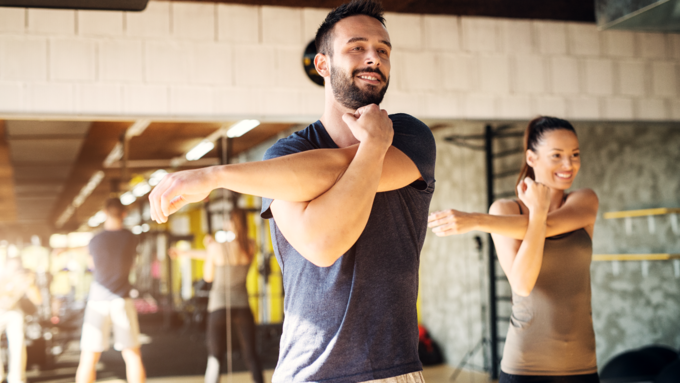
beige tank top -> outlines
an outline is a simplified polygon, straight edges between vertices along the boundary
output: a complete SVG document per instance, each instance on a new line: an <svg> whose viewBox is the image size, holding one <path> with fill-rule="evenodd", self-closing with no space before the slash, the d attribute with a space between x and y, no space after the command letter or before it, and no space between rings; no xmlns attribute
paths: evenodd
<svg viewBox="0 0 680 383"><path fill-rule="evenodd" d="M546 239L541 269L535 287L527 298L513 293L512 313L500 368L506 373L517 375L573 375L588 374L597 372L595 341L592 318L591 297L590 265L592 258L592 241L588 233L583 228L573 232Z"/></svg>
<svg viewBox="0 0 680 383"><path fill-rule="evenodd" d="M249 306L246 284L247 275L251 264L239 265L227 265L215 266L213 284L209 294L208 307L208 312L212 312L221 309L228 308L241 308ZM225 254L225 258L229 259L230 250L226 244L222 244L222 250Z"/></svg>

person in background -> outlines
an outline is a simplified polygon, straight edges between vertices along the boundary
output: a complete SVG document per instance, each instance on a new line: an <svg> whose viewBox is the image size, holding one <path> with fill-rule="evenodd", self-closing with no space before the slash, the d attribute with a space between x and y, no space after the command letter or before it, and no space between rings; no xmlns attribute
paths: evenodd
<svg viewBox="0 0 680 383"><path fill-rule="evenodd" d="M8 383L26 383L26 347L24 335L24 313L20 307L20 301L24 296L28 297L33 304L38 305L42 302L40 293L34 282L35 278L34 274L24 269L20 257L7 258L4 266L0 270L0 334L6 331L9 357L7 379ZM4 377L3 363L0 362L0 383Z"/></svg>
<svg viewBox="0 0 680 383"><path fill-rule="evenodd" d="M96 378L96 366L102 352L108 349L111 327L113 327L114 341L114 348L121 351L126 367L127 381L131 383L143 383L147 379L141 356L138 319L134 304L130 296L131 285L128 279L136 257L137 237L122 226L126 210L118 198L109 198L106 203L104 210L107 216L103 230L91 239L88 248L94 271L94 279L92 283L86 308L81 339L81 351L80 360L76 374L76 383L93 383Z"/></svg>
<svg viewBox="0 0 680 383"><path fill-rule="evenodd" d="M249 305L246 279L255 251L254 242L247 237L246 211L236 208L231 211L231 218L225 228L229 236L226 243L218 243L210 235L206 236L204 243L207 250L196 250L182 251L175 248L170 249L171 257L184 256L204 260L203 279L212 285L209 296L208 309L207 343L209 355L205 376L205 383L218 383L220 376L220 365L226 352L227 340L227 311L229 311L232 326L236 328L239 343L254 382L263 383L262 366L256 350L254 318Z"/></svg>
<svg viewBox="0 0 680 383"><path fill-rule="evenodd" d="M504 199L495 201L490 208L490 214L466 213L452 209L430 214L429 225L437 236L460 234L474 229L491 233L501 266L512 288L512 312L501 365L500 383L599 383L592 317L590 270L592 255L592 239L599 203L596 195L591 189L581 189L568 192L581 166L579 144L574 127L567 121L552 117L539 117L529 123L524 136L525 162L518 178L516 200Z"/></svg>

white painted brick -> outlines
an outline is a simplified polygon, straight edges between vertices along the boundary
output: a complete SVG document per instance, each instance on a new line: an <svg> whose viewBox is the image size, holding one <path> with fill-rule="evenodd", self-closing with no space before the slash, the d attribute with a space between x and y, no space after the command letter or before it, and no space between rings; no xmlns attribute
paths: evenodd
<svg viewBox="0 0 680 383"><path fill-rule="evenodd" d="M44 113L69 114L73 112L73 86L69 84L41 83L32 83L28 85L28 97L29 109L31 112Z"/></svg>
<svg viewBox="0 0 680 383"><path fill-rule="evenodd" d="M75 107L77 112L85 114L108 114L119 115L122 111L122 89L120 85L112 84L79 84L76 88L76 96Z"/></svg>
<svg viewBox="0 0 680 383"><path fill-rule="evenodd" d="M474 17L461 17L461 29L463 49L470 52L495 52L499 50L499 44L498 29L499 24L497 19Z"/></svg>
<svg viewBox="0 0 680 383"><path fill-rule="evenodd" d="M531 53L535 52L535 43L532 31L533 30L531 22L526 20L505 20L503 21L497 21L501 24L502 31L504 52L514 54Z"/></svg>
<svg viewBox="0 0 680 383"><path fill-rule="evenodd" d="M497 116L496 100L493 96L481 94L466 94L462 100L462 106L464 115L466 118L479 119L483 119L496 118Z"/></svg>
<svg viewBox="0 0 680 383"><path fill-rule="evenodd" d="M436 118L458 119L464 117L462 109L460 96L448 93L438 93L428 92L425 96L425 109L423 117Z"/></svg>
<svg viewBox="0 0 680 383"><path fill-rule="evenodd" d="M666 105L665 100L661 99L636 99L637 106L636 110L638 115L636 116L638 120L663 120L668 119L669 115Z"/></svg>
<svg viewBox="0 0 680 383"><path fill-rule="evenodd" d="M566 115L567 105L565 99L560 97L546 96L537 96L535 100L536 113L540 115L546 116L565 117Z"/></svg>
<svg viewBox="0 0 680 383"><path fill-rule="evenodd" d="M18 82L0 82L0 111L5 112L21 112L25 111L25 102L24 104L25 96L24 85Z"/></svg>
<svg viewBox="0 0 680 383"><path fill-rule="evenodd" d="M680 59L680 34L668 34L667 39L669 47L669 53L671 58L676 59Z"/></svg>
<svg viewBox="0 0 680 383"><path fill-rule="evenodd" d="M298 45L304 42L302 35L302 12L299 8L264 6L261 8L262 22L262 39L263 43L278 44L291 44Z"/></svg>
<svg viewBox="0 0 680 383"><path fill-rule="evenodd" d="M250 86L254 85L259 86L269 86L273 81L273 72L271 65L275 59L275 53L272 47L247 45L247 46L240 45L234 48L234 83L237 85Z"/></svg>
<svg viewBox="0 0 680 383"><path fill-rule="evenodd" d="M300 94L298 91L284 90L268 90L263 93L262 106L262 110L264 114L274 116L288 116L303 115L304 113L300 99Z"/></svg>
<svg viewBox="0 0 680 383"><path fill-rule="evenodd" d="M215 92L215 108L217 114L222 115L233 115L245 117L256 115L263 115L261 107L263 93L260 89L252 88L218 88Z"/></svg>
<svg viewBox="0 0 680 383"><path fill-rule="evenodd" d="M169 97L170 113L176 115L199 116L213 115L214 110L213 89L206 87L184 86L180 86L170 88Z"/></svg>
<svg viewBox="0 0 680 383"><path fill-rule="evenodd" d="M216 8L214 3L184 2L173 2L171 4L171 10L172 24L171 22L172 35L181 38L205 40L214 40L216 37L215 30Z"/></svg>
<svg viewBox="0 0 680 383"><path fill-rule="evenodd" d="M443 84L445 89L468 91L474 90L478 88L479 70L478 60L477 56L444 54L440 57Z"/></svg>
<svg viewBox="0 0 680 383"><path fill-rule="evenodd" d="M50 40L49 50L50 49L49 59L50 65L50 80L56 80L94 81L95 77L95 42L90 40L74 39L62 39L58 38Z"/></svg>
<svg viewBox="0 0 680 383"><path fill-rule="evenodd" d="M619 91L622 95L637 96L644 96L646 92L647 75L645 70L646 66L644 61L622 61L618 63L618 73L619 77L618 79Z"/></svg>
<svg viewBox="0 0 680 383"><path fill-rule="evenodd" d="M585 75L585 87L586 93L594 95L608 95L613 94L613 61L606 59L587 59L584 61Z"/></svg>
<svg viewBox="0 0 680 383"><path fill-rule="evenodd" d="M600 107L600 100L596 98L586 97L572 97L567 100L567 118L577 120L598 120L601 118Z"/></svg>
<svg viewBox="0 0 680 383"><path fill-rule="evenodd" d="M37 33L55 35L74 35L76 30L75 18L76 12L72 10L48 9L28 8L28 31L32 33Z"/></svg>
<svg viewBox="0 0 680 383"><path fill-rule="evenodd" d="M602 39L602 48L604 55L614 57L635 57L635 33L627 31L608 30L600 32Z"/></svg>
<svg viewBox="0 0 680 383"><path fill-rule="evenodd" d="M535 114L533 106L532 100L529 96L521 95L514 95L507 97L503 97L499 99L499 118L518 119L530 119Z"/></svg>
<svg viewBox="0 0 680 383"><path fill-rule="evenodd" d="M600 34L595 24L583 23L569 23L567 26L567 31L569 47L569 52L574 55L581 56L600 56Z"/></svg>
<svg viewBox="0 0 680 383"><path fill-rule="evenodd" d="M422 16L418 15L406 14L386 13L385 16L386 22L386 26L390 36L390 41L394 48L401 49L422 49L423 45L423 23Z"/></svg>
<svg viewBox="0 0 680 383"><path fill-rule="evenodd" d="M520 93L546 93L545 78L545 69L547 65L546 61L542 56L522 55L514 57L514 63L513 67L514 71L514 91Z"/></svg>
<svg viewBox="0 0 680 383"><path fill-rule="evenodd" d="M566 28L565 23L561 22L547 21L534 21L534 34L537 39L537 45L539 53L554 54L567 54L567 45Z"/></svg>
<svg viewBox="0 0 680 383"><path fill-rule="evenodd" d="M453 16L431 15L426 15L422 17L425 42L425 48L438 51L460 51L460 42L459 19Z"/></svg>
<svg viewBox="0 0 680 383"><path fill-rule="evenodd" d="M480 91L498 94L509 94L509 60L507 56L502 55L479 56Z"/></svg>
<svg viewBox="0 0 680 383"><path fill-rule="evenodd" d="M675 121L680 121L680 100L676 99L672 99L671 101L670 99L670 107L671 119Z"/></svg>
<svg viewBox="0 0 680 383"><path fill-rule="evenodd" d="M106 81L142 81L143 77L143 57L142 42L134 40L106 40L98 41L98 79Z"/></svg>
<svg viewBox="0 0 680 383"><path fill-rule="evenodd" d="M300 93L300 96L304 114L312 118L317 118L323 114L325 105L325 99L324 88L318 87L317 85L317 89L313 91L304 91Z"/></svg>
<svg viewBox="0 0 680 383"><path fill-rule="evenodd" d="M187 45L173 41L150 41L145 44L145 79L150 82L185 83L189 81L189 58L187 54Z"/></svg>
<svg viewBox="0 0 680 383"><path fill-rule="evenodd" d="M168 89L166 86L150 85L126 85L123 89L123 107L124 113L141 116L146 115L167 115L169 111L168 104Z"/></svg>
<svg viewBox="0 0 680 383"><path fill-rule="evenodd" d="M198 84L208 84L231 85L233 81L232 49L231 45L220 43L194 43L190 46L192 53L191 58L191 82Z"/></svg>
<svg viewBox="0 0 680 383"><path fill-rule="evenodd" d="M122 12L108 11L77 11L77 30L79 35L110 36L119 36L123 34L123 21L124 13Z"/></svg>
<svg viewBox="0 0 680 383"><path fill-rule="evenodd" d="M275 74L275 85L279 87L283 87L295 89L301 88L308 89L313 89L317 87L306 75L302 63L302 47L280 47L276 49Z"/></svg>
<svg viewBox="0 0 680 383"><path fill-rule="evenodd" d="M644 58L667 58L667 51L665 35L661 33L641 33L636 33L637 44L640 48L640 56Z"/></svg>
<svg viewBox="0 0 680 383"><path fill-rule="evenodd" d="M125 23L126 35L137 37L168 37L170 34L170 18L171 13L170 8L170 2L166 1L149 1L146 9L141 12L125 12Z"/></svg>
<svg viewBox="0 0 680 383"><path fill-rule="evenodd" d="M227 4L217 4L218 22L218 40L227 42L246 43L256 43L260 42L260 26L259 7L241 5Z"/></svg>
<svg viewBox="0 0 680 383"><path fill-rule="evenodd" d="M0 7L0 33L11 32L24 32L25 28L25 16L26 10L22 8L4 7Z"/></svg>
<svg viewBox="0 0 680 383"><path fill-rule="evenodd" d="M316 38L316 34L318 29L325 19L327 15L332 9L306 8L302 8L303 26L303 39L306 45L307 44Z"/></svg>
<svg viewBox="0 0 680 383"><path fill-rule="evenodd" d="M380 106L391 114L396 113L406 113L418 117L424 115L424 95L415 92L403 93L405 92L388 91L382 104Z"/></svg>
<svg viewBox="0 0 680 383"><path fill-rule="evenodd" d="M634 115L633 100L628 98L607 98L604 100L603 111L603 118L609 120L621 121L628 120L632 120Z"/></svg>
<svg viewBox="0 0 680 383"><path fill-rule="evenodd" d="M436 70L437 66L436 57L434 53L426 52L404 52L402 61L403 69L400 80L401 85L400 89L407 90L433 90L438 88L438 83L440 76Z"/></svg>
<svg viewBox="0 0 680 383"><path fill-rule="evenodd" d="M42 38L22 37L24 38L0 38L0 74L1 78L6 80L43 81L47 79L47 40Z"/></svg>
<svg viewBox="0 0 680 383"><path fill-rule="evenodd" d="M652 86L653 94L657 96L668 96L673 97L678 93L677 90L678 85L676 73L677 73L677 67L675 62L651 62Z"/></svg>

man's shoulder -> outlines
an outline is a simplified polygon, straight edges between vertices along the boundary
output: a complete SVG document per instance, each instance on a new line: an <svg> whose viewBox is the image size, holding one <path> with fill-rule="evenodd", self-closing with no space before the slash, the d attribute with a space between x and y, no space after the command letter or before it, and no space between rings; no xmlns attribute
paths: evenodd
<svg viewBox="0 0 680 383"><path fill-rule="evenodd" d="M424 135L429 137L433 137L432 133L429 127L423 122L417 118L411 115L403 113L397 113L389 115L389 116L393 123L393 127L396 133L407 133L420 135Z"/></svg>
<svg viewBox="0 0 680 383"><path fill-rule="evenodd" d="M295 132L288 136L280 139L266 150L264 157L265 160L313 149L318 148L319 144L318 140L320 127L319 126L320 122L318 121L309 125L305 128Z"/></svg>

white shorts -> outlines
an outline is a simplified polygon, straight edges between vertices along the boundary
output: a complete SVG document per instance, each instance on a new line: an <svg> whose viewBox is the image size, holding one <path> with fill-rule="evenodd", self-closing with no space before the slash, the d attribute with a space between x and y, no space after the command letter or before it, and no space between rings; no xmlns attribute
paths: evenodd
<svg viewBox="0 0 680 383"><path fill-rule="evenodd" d="M425 383L422 373L422 371L419 371L390 378L374 380L363 382L366 383Z"/></svg>
<svg viewBox="0 0 680 383"><path fill-rule="evenodd" d="M128 298L119 298L109 301L88 301L85 311L80 347L84 351L101 352L110 348L110 338L111 326L113 323L114 349L119 350L139 347L139 327L137 313L132 299Z"/></svg>

